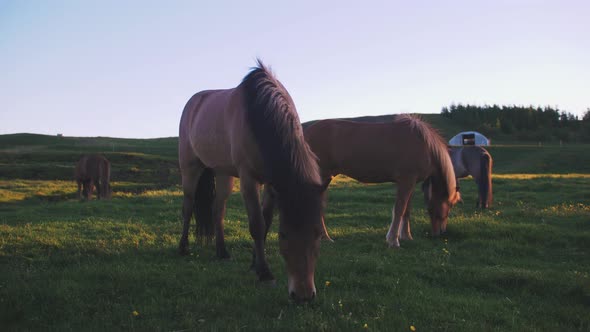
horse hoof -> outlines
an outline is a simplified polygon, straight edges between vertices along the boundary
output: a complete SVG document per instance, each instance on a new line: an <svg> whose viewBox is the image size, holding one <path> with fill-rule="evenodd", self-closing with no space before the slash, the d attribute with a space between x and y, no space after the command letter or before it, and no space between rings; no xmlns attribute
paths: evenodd
<svg viewBox="0 0 590 332"><path fill-rule="evenodd" d="M413 238L411 234L403 234L402 232L401 239L404 240L413 240Z"/></svg>
<svg viewBox="0 0 590 332"><path fill-rule="evenodd" d="M390 242L389 238L387 242L389 247L389 248L398 249L400 246L399 240L398 239L392 240Z"/></svg>
<svg viewBox="0 0 590 332"><path fill-rule="evenodd" d="M275 279L272 279L268 280L258 280L257 282L257 286L262 287L270 288L274 288L278 285L277 284Z"/></svg>

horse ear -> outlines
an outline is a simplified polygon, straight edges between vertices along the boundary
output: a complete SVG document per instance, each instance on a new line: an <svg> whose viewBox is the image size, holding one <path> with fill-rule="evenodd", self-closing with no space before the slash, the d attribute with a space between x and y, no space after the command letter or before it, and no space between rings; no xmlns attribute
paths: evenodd
<svg viewBox="0 0 590 332"><path fill-rule="evenodd" d="M327 229L325 225L325 221L323 216L321 217L322 225L322 235L321 239L323 240L327 240L330 242L334 242L329 235L327 231Z"/></svg>

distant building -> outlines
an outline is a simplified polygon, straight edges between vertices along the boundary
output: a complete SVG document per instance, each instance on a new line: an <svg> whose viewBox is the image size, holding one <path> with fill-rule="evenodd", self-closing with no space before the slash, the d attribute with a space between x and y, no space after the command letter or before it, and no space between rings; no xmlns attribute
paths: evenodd
<svg viewBox="0 0 590 332"><path fill-rule="evenodd" d="M466 131L458 134L449 140L449 144L455 146L473 145L482 146L489 146L491 143L490 139L489 139L482 134L478 132L472 131Z"/></svg>

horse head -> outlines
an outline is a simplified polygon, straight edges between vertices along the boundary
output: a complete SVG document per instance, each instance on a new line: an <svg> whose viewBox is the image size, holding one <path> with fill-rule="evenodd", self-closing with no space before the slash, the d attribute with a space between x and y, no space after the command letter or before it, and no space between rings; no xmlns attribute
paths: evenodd
<svg viewBox="0 0 590 332"><path fill-rule="evenodd" d="M454 192L448 193L434 177L430 177L424 181L422 188L429 215L431 220L432 234L434 238L446 233L448 218L451 208L457 203L462 201L460 193L456 188Z"/></svg>
<svg viewBox="0 0 590 332"><path fill-rule="evenodd" d="M299 303L312 301L316 295L316 289L314 281L315 268L320 248L321 239L331 240L327 232L322 215L322 210L320 198L321 192L319 188L314 188L305 193L298 193L297 197L284 197L278 196L280 216L279 235L279 244L280 252L286 264L288 279L288 291L291 298ZM305 200L306 204L301 204L301 200ZM297 200L300 204L292 204Z"/></svg>

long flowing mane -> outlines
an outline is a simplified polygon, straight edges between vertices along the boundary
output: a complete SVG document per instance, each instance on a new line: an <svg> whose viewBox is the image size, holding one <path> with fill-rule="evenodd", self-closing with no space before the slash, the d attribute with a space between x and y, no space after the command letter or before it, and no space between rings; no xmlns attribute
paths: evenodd
<svg viewBox="0 0 590 332"><path fill-rule="evenodd" d="M272 73L261 61L257 59L257 65L245 77L240 85L245 91L247 107L247 117L250 128L259 146L264 162L266 175L275 188L280 191L292 184L320 184L320 179L317 158L304 140L302 129L296 109L292 99L282 84L276 79Z"/></svg>
<svg viewBox="0 0 590 332"><path fill-rule="evenodd" d="M456 182L452 162L449 155L446 142L438 132L438 131L419 118L408 114L402 114L395 117L394 121L396 122L405 123L418 133L427 145L434 162L439 165L442 184L447 190L446 194L451 198L455 197L456 187Z"/></svg>

